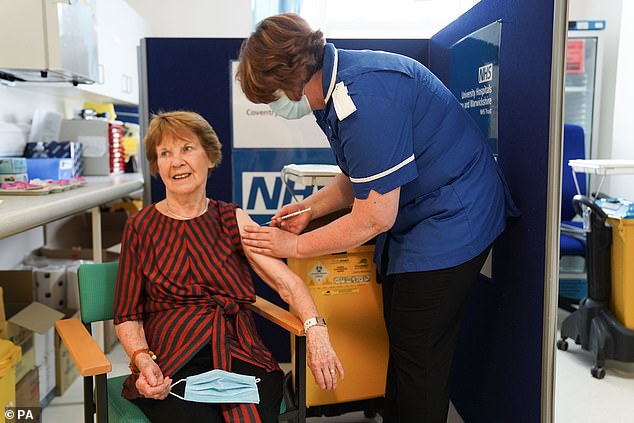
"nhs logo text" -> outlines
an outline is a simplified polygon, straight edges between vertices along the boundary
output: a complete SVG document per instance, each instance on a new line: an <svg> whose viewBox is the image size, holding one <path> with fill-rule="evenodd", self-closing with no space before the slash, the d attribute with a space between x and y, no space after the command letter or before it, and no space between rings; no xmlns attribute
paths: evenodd
<svg viewBox="0 0 634 423"><path fill-rule="evenodd" d="M242 207L249 215L273 215L280 208L284 205L294 201L291 190L299 201L308 196L321 187L305 186L288 181L288 187L283 183L279 172L242 172Z"/></svg>
<svg viewBox="0 0 634 423"><path fill-rule="evenodd" d="M488 63L490 64L486 64L478 69L478 82L481 83L488 82L492 80L493 78L493 63Z"/></svg>

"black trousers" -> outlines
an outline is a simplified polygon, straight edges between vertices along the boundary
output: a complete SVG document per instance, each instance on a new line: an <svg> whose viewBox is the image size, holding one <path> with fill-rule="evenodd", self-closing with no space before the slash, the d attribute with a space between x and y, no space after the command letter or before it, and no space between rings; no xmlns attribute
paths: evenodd
<svg viewBox="0 0 634 423"><path fill-rule="evenodd" d="M387 275L379 275L383 288L384 316L389 337L389 357L384 415L384 423L446 423L449 403L449 376L455 346L464 312L466 298L470 288L475 280L491 248L487 249L469 262L448 269Z"/></svg>
<svg viewBox="0 0 634 423"><path fill-rule="evenodd" d="M133 401L143 412L152 423L173 422L181 421L190 423L197 422L220 423L224 422L220 408L217 404L201 403L182 400L172 395L168 395L164 400L157 400L146 398L138 398ZM283 376L281 372L275 372L267 373L264 369L232 357L232 372L254 376L261 379L257 384L260 398L260 402L256 407L263 423L273 423L278 421L282 392L282 382ZM198 353L179 371L172 378L174 383L189 376L205 372L213 369L211 346L207 345ZM177 394L183 396L185 381L171 388Z"/></svg>

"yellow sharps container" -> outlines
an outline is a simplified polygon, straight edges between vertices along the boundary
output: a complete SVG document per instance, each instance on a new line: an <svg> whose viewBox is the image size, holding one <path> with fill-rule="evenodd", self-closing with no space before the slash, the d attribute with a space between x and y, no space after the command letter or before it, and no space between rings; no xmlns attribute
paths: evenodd
<svg viewBox="0 0 634 423"><path fill-rule="evenodd" d="M611 271L612 271L612 279L610 307L618 321L622 323L626 328L634 330L634 218L623 218L619 219L609 217L608 221L612 228Z"/></svg>
<svg viewBox="0 0 634 423"><path fill-rule="evenodd" d="M330 391L322 390L316 385L310 369L306 369L307 376L306 399L307 407L340 403L381 397L384 396L389 346L383 317L381 288L376 279L376 273L373 261L374 245L364 245L344 253L327 255L308 259L288 259L288 266L305 281L321 315L325 318L332 344L345 370L345 379L339 382L336 390Z"/></svg>

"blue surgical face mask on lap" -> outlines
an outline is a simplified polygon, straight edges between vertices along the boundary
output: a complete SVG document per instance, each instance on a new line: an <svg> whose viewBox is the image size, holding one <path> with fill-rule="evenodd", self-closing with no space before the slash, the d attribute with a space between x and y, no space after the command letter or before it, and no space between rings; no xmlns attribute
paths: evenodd
<svg viewBox="0 0 634 423"><path fill-rule="evenodd" d="M182 381L186 381L184 396L181 396L172 392L170 394L187 401L207 403L260 403L259 394L256 383L260 381L253 376L243 375L218 369L215 369L210 371L182 379L171 385L173 387Z"/></svg>
<svg viewBox="0 0 634 423"><path fill-rule="evenodd" d="M307 97L305 93L299 101L290 100L284 92L278 89L275 94L279 97L277 100L268 104L272 111L283 118L291 120L299 119L311 113L312 110Z"/></svg>

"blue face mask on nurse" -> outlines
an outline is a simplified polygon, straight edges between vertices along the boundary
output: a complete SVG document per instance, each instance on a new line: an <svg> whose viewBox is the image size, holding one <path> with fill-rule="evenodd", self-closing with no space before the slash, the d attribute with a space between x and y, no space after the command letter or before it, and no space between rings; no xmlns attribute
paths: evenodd
<svg viewBox="0 0 634 423"><path fill-rule="evenodd" d="M286 119L293 120L299 119L311 113L312 110L307 97L304 93L299 101L294 101L288 98L288 96L281 90L276 90L275 95L279 98L275 101L268 104L272 111L278 115Z"/></svg>

